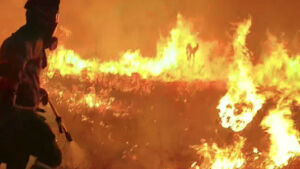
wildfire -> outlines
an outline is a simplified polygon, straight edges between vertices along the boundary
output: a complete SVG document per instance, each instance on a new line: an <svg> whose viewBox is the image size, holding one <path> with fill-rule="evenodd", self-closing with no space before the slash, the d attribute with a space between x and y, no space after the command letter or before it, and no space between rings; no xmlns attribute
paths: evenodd
<svg viewBox="0 0 300 169"><path fill-rule="evenodd" d="M165 81L183 80L185 81L196 80L210 80L223 79L227 70L223 70L224 73L216 74L213 72L221 72L218 65L224 61L221 59L211 58L210 54L217 48L217 42L206 42L198 38L198 34L192 32L191 24L187 22L178 14L178 21L176 27L170 31L170 38L161 39L157 46L157 52L156 57L152 58L142 56L138 50L133 52L127 51L118 62L115 61L103 63L100 67L100 72L131 76L134 73L139 73L143 79L144 78L156 77Z"/></svg>
<svg viewBox="0 0 300 169"><path fill-rule="evenodd" d="M254 70L257 82L259 83L259 85L264 87L266 86L275 87L285 93L289 93L290 96L293 93L298 93L300 88L300 74L298 71L300 68L300 55L290 56L288 51L285 47L284 42L279 42L277 38L269 33L267 42L268 46L268 51L262 56L263 63L255 67L255 70ZM296 96L292 99L297 99L299 95L293 95Z"/></svg>
<svg viewBox="0 0 300 169"><path fill-rule="evenodd" d="M209 143L204 143L203 145L199 146L193 146L193 147L197 152L200 155L204 157L203 163L196 167L198 167L199 168L222 169L227 169L242 168L245 163L245 158L242 149L244 145L245 141L245 139L241 137L240 137L233 143L235 144L224 148L220 148L215 142L211 145L207 144ZM195 164L192 168L196 168Z"/></svg>
<svg viewBox="0 0 300 169"><path fill-rule="evenodd" d="M231 66L231 71L229 75L229 83L228 81L229 88L227 93L220 101L218 108L220 111L219 115L220 115L222 122L222 126L226 128L230 128L236 132L241 131L250 123L257 112L262 106L265 100L265 98L261 95L257 94L256 86L252 77L251 78L252 70L252 65L249 59L249 53L246 47L246 37L249 32L249 29L251 25L251 20L249 19L239 25L235 39L233 43L234 53L234 61Z"/></svg>
<svg viewBox="0 0 300 169"><path fill-rule="evenodd" d="M77 54L72 50L66 50L63 46L59 46L57 50L51 54L49 61L49 65L47 74L48 78L52 78L57 70L61 76L71 75L76 76L82 76L84 72L87 72L90 78L93 78L97 72L97 68L99 65L97 61L95 60L85 60L83 59Z"/></svg>
<svg viewBox="0 0 300 169"><path fill-rule="evenodd" d="M170 37L161 39L158 43L157 48L157 53L155 57L145 57L141 55L139 50L133 51L126 51L118 61L100 62L96 60L82 60L79 55L75 54L74 51L65 49L61 47L55 52L50 55L50 66L48 70L48 76L51 77L56 70L63 76L68 75L80 75L84 70L88 74L90 78L94 78L99 74L103 73L108 74L113 74L130 76L137 72L143 79L148 79L152 77L165 81L174 81L178 80L182 81L203 80L221 80L225 79L227 71L219 66L225 62L224 56L217 56L212 57L211 54L219 48L217 41L207 42L200 39L199 38L197 33L193 33L191 24L184 20L181 15L178 15L178 21L176 27L170 31Z"/></svg>
<svg viewBox="0 0 300 169"><path fill-rule="evenodd" d="M246 143L246 139L240 135L243 131L267 102L273 99L276 108L270 111L260 124L270 136L270 148L268 152L259 152L264 155L265 167L269 169L284 167L290 160L300 155L299 133L291 118L293 112L290 108L292 104L300 105L300 72L300 55L290 56L283 43L279 43L275 36L269 35L269 47L259 64L254 65L250 60L251 55L246 46L246 39L251 26L251 18L238 24L233 41L230 45L234 53L220 51L229 51L223 48L218 41L209 41L201 39L198 33L194 32L191 24L179 14L176 26L170 32L169 37L161 38L157 45L157 52L155 57L144 57L139 50L134 51L128 50L122 54L119 60L103 62L95 59L83 59L73 51L60 46L56 52L52 53L49 58L49 68L45 80L50 83L52 79L59 81L64 79L68 87L63 88L60 84L51 85L46 83L47 87L52 87L54 95L60 100L70 104L72 110L84 108L99 111L107 109L114 109L114 111L122 111L112 94L116 89L125 92L132 92L137 91L144 94L151 92L153 80L164 83L178 81L189 83L193 81L227 81L227 93L220 99L218 107L222 128L230 128L238 137L233 144L225 147L219 147L217 143L211 142L206 142L199 146L192 146L203 159L201 164L194 162L191 168L231 169L246 167L248 158L242 150ZM254 147L253 152L258 155L258 150ZM255 159L262 158L256 155Z"/></svg>
<svg viewBox="0 0 300 169"><path fill-rule="evenodd" d="M266 167L270 169L281 167L287 165L289 160L294 157L300 155L299 133L294 127L294 123L291 117L292 113L289 108L282 105L279 105L283 107L278 107L270 111L268 116L263 120L261 124L263 128L265 128L270 135L271 143L269 157L271 159L271 163Z"/></svg>

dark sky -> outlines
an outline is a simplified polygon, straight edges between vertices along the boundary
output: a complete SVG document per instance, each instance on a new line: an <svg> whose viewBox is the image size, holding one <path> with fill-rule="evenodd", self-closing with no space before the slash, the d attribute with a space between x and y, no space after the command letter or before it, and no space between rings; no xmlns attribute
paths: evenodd
<svg viewBox="0 0 300 169"><path fill-rule="evenodd" d="M150 56L155 54L156 43L160 35L166 35L175 23L177 14L180 13L186 18L194 23L195 30L200 32L200 36L204 38L211 39L230 40L233 30L233 24L251 16L253 21L253 25L248 40L248 46L257 56L259 52L262 44L266 37L267 30L289 41L290 48L300 48L299 38L300 22L300 0L185 0L147 0L149 1L138 0L61 0L60 24L72 32L71 36L67 39L63 40L65 45L69 48L79 52L86 57L97 54L102 58L117 58L119 53L128 49L141 49L143 54ZM26 0L0 0L0 40L2 40L24 23L24 12L23 5Z"/></svg>

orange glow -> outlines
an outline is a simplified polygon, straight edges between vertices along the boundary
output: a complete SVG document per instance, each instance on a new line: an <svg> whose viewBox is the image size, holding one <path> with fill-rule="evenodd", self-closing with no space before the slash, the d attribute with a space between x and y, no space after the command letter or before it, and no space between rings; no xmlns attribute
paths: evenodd
<svg viewBox="0 0 300 169"><path fill-rule="evenodd" d="M218 41L207 42L199 39L198 34L192 32L191 24L184 20L181 15L178 15L178 19L176 27L170 31L170 36L167 38L163 38L158 42L157 49L157 53L155 57L145 57L141 55L139 50L133 51L130 50L125 52L121 57L119 61L100 62L96 60L84 60L72 50L68 50L63 47L59 47L58 51L50 55L50 66L48 70L48 76L51 78L56 70L63 76L68 75L79 75L85 71L91 79L101 73L131 76L132 74L137 73L143 78L153 78L160 79L164 81L170 81L183 80L187 81L198 80L222 80L226 78L227 69L219 66L225 62L224 56L211 57L211 53L218 48ZM187 56L187 52L191 52L191 57ZM193 49L188 49L189 44ZM199 48L195 49L198 44Z"/></svg>
<svg viewBox="0 0 300 169"><path fill-rule="evenodd" d="M290 159L300 155L299 133L294 127L294 123L292 119L291 121L291 116L292 112L286 107L278 107L278 108L270 111L268 116L263 120L261 124L264 129L270 134L271 144L270 148L269 157L271 161L267 168L270 169L286 166Z"/></svg>
<svg viewBox="0 0 300 169"><path fill-rule="evenodd" d="M234 144L224 148L220 148L216 143L211 144L205 143L203 145L199 146L193 146L193 147L197 152L200 155L204 157L204 161L197 167L200 168L223 169L227 169L242 168L245 163L245 158L241 150L242 150L243 147L245 142L245 139L240 137L238 140L236 140ZM194 167L195 169L195 165L191 167L193 168Z"/></svg>
<svg viewBox="0 0 300 169"><path fill-rule="evenodd" d="M234 52L234 61L231 66L228 83L229 87L227 93L220 101L218 108L220 111L221 122L223 127L227 128L231 128L233 131L237 132L241 131L250 123L257 112L262 106L265 100L265 98L261 95L257 94L256 85L252 77L252 65L249 59L250 57L249 53L246 47L246 37L249 32L249 29L251 25L251 20L249 19L239 25L233 44Z"/></svg>
<svg viewBox="0 0 300 169"><path fill-rule="evenodd" d="M68 75L81 76L84 71L88 72L89 77L93 78L94 77L94 73L96 73L98 65L98 62L95 60L84 60L77 54L73 51L71 50L67 50L62 46L61 46L53 53L51 53L49 61L49 65L47 75L50 79L51 78L53 77L55 72L58 71L60 75L64 76Z"/></svg>
<svg viewBox="0 0 300 169"><path fill-rule="evenodd" d="M193 30L193 26L180 15L178 15L175 27L171 29L168 37L162 37L157 44L157 51L154 57L144 57L139 50L130 50L123 52L119 60L103 61L95 59L84 59L78 54L72 50L67 49L61 46L49 56L49 67L45 77L46 82L56 81L52 87L51 94L57 97L58 102L67 103L72 110L78 110L87 122L85 111L106 112L107 109L116 117L130 116L131 108L131 103L122 104L115 99L121 94L135 93L139 96L151 93L155 82L166 84L172 82L179 82L190 84L196 81L215 82L222 85L227 91L219 101L217 106L218 116L222 127L229 130L239 137L232 144L221 148L215 141L208 141L196 146L191 146L203 160L203 162L194 162L189 168L194 169L206 168L217 169L228 169L245 168L250 160L247 155L252 154L254 161L264 161L260 166L270 169L286 166L290 160L300 156L299 134L291 117L294 112L291 109L292 104L300 105L300 73L300 55L291 56L283 44L270 34L268 42L270 47L266 50L260 62L254 65L251 61L251 51L247 50L246 40L251 28L252 20L248 19L238 24L232 42L225 46L216 40L203 40L199 34ZM270 103L277 107L268 113L261 123L262 128L266 130L266 135L270 135L270 150L259 150L253 146L250 153L246 154L243 150L247 145L246 138L242 135L244 130L263 109L264 105ZM62 79L66 80L71 89L65 92L58 82ZM138 157L134 156L133 161L139 161ZM156 109L151 105L149 109ZM283 99L287 101L282 105ZM183 103L187 104L186 98Z"/></svg>

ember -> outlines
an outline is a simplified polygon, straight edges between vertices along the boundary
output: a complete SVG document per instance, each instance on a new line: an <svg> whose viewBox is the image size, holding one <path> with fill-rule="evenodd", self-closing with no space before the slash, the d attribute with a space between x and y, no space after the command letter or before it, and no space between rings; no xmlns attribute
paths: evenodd
<svg viewBox="0 0 300 169"><path fill-rule="evenodd" d="M227 91L223 97L219 94L219 105L214 106L219 110L219 126L207 130L220 135L204 141L199 145L190 146L200 158L195 161L190 161L190 167L186 166L189 159L183 164L168 162L168 164L157 164L155 168L159 166L167 166L174 169L179 166L193 169L204 168L228 169L239 168L281 168L288 165L289 161L295 160L300 154L299 133L294 124L292 117L292 105L299 105L299 83L300 77L296 70L300 65L300 55L290 56L282 43L276 40L275 36L269 35L269 42L272 47L262 63L254 65L250 60L250 53L246 46L246 38L251 27L251 18L238 24L231 47L233 52L223 53L218 53L220 46L218 41L205 41L196 33L192 31L192 24L187 21L179 14L176 27L172 29L168 37L162 38L158 44L156 57L152 58L142 56L139 50L125 52L118 61L103 62L96 60L82 59L78 54L61 46L58 50L50 55L50 65L45 76L45 84L60 105L70 105L62 109L71 114L78 114L82 120L94 127L89 132L96 132L95 123L99 123L102 128L113 128L103 120L108 116L130 120L148 114L138 104L144 105L151 101L150 97L157 97L155 93L161 90L165 90L164 97L172 97L176 103L182 105L181 111L189 111L190 99L197 102L191 95L200 93L206 90L216 90ZM247 142L247 138L242 131L246 130L258 113L263 111L267 113L261 123L261 128L266 130L264 136L269 137L270 148L264 147L260 151L255 147L260 146ZM146 155L142 152L153 143L148 142L144 146L132 148L123 153L123 159L138 161ZM189 59L186 50L189 44L199 44L199 48L194 54L195 59ZM157 103L153 103L147 111L161 113L162 105L155 109ZM160 147L157 153L160 158L164 158L164 148ZM269 104L275 105L275 109L266 110L262 107ZM154 115L153 124L164 125L161 120L158 122ZM114 142L115 138L108 132L108 141ZM218 138L227 133L228 137L222 141ZM144 102L136 101L139 97L148 100ZM103 138L99 137L102 145L107 145ZM183 119L192 120L187 115L183 115ZM192 128L187 127L184 131L189 132ZM190 126L189 121L183 125ZM225 127L233 131L225 131ZM261 140L260 144L266 144Z"/></svg>
<svg viewBox="0 0 300 169"><path fill-rule="evenodd" d="M225 2L209 1L162 1L158 0L148 1L90 1L83 7L83 1L74 0L74 4L62 6L61 18L77 18L73 21L66 19L59 23L59 28L56 33L61 41L57 49L48 53L48 68L42 73L41 86L47 90L52 101L61 115L74 140L71 144L65 142L65 138L57 132L57 140L63 152L63 161L60 169L300 169L300 83L299 24L294 23L300 14L291 11L299 11L299 2L295 2L295 8L285 2L274 1L270 2L236 1ZM53 117L46 113L47 120L52 123L53 131L57 130ZM79 9L79 14L72 14L78 5L85 10ZM4 30L0 36L9 34ZM49 112L49 107L43 107ZM14 0L13 4L19 4Z"/></svg>

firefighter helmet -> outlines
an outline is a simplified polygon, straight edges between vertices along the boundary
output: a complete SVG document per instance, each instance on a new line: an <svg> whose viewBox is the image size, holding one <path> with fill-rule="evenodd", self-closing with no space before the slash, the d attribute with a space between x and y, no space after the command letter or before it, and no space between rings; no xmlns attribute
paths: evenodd
<svg viewBox="0 0 300 169"><path fill-rule="evenodd" d="M53 11L58 12L59 8L60 0L28 0L26 4L25 3L25 8L28 10L37 10L35 9L42 10L55 10Z"/></svg>

